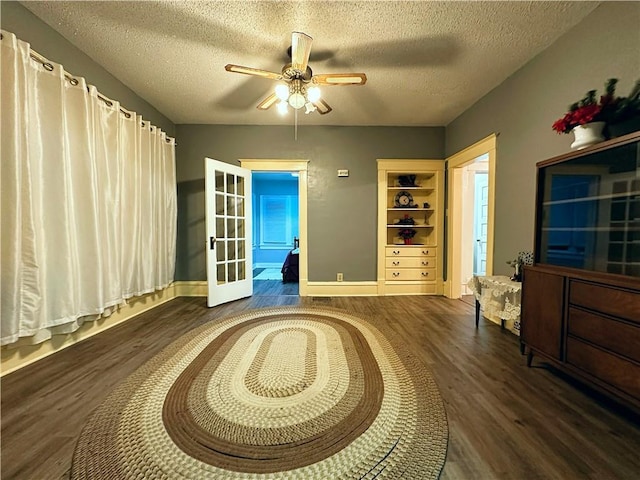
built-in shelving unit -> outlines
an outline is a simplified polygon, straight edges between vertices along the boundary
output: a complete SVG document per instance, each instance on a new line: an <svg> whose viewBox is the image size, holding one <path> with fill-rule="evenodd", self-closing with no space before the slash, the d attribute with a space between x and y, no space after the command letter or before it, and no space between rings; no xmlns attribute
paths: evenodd
<svg viewBox="0 0 640 480"><path fill-rule="evenodd" d="M383 295L404 294L442 294L443 278L442 266L443 246L443 220L444 162L440 160L426 160L378 159L378 170L379 227L378 242L378 293ZM405 240L401 234L407 230L415 232L413 237Z"/></svg>

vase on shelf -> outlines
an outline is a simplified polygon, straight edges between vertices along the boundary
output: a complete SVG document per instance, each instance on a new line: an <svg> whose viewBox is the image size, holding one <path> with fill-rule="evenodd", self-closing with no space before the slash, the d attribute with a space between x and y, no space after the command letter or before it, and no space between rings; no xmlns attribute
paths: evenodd
<svg viewBox="0 0 640 480"><path fill-rule="evenodd" d="M572 131L574 135L574 141L571 145L571 148L575 150L579 150L603 141L605 140L603 133L602 134L606 122L594 122L574 127Z"/></svg>
<svg viewBox="0 0 640 480"><path fill-rule="evenodd" d="M410 238L405 238L404 240L404 244L407 245L411 245L412 243L412 239Z"/></svg>

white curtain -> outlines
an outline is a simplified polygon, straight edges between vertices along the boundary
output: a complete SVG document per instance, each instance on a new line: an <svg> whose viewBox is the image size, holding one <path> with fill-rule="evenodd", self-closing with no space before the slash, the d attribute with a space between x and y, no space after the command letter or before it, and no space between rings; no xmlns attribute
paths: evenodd
<svg viewBox="0 0 640 480"><path fill-rule="evenodd" d="M34 61L29 44L2 30L1 135L0 205L1 223L1 345L13 343L24 337L31 343L45 340L54 334L72 332L86 320L106 315L129 298L162 289L171 283L174 275L177 213L174 140L135 113L126 111L117 101L108 101L83 79L66 74L61 65Z"/></svg>

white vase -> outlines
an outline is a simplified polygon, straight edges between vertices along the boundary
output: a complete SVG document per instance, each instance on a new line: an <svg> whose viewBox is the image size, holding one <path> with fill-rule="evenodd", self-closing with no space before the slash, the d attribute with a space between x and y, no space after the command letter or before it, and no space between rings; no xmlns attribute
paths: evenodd
<svg viewBox="0 0 640 480"><path fill-rule="evenodd" d="M571 146L572 149L577 150L582 149L591 145L604 141L604 137L602 133L606 122L593 122L574 127L572 131L575 139Z"/></svg>

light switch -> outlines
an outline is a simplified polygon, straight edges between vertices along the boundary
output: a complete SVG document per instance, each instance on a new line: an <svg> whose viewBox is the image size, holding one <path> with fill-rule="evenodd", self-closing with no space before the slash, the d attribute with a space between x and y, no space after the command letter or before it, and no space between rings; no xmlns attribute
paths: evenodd
<svg viewBox="0 0 640 480"><path fill-rule="evenodd" d="M347 169L338 169L338 177L348 177L349 175L349 170Z"/></svg>

